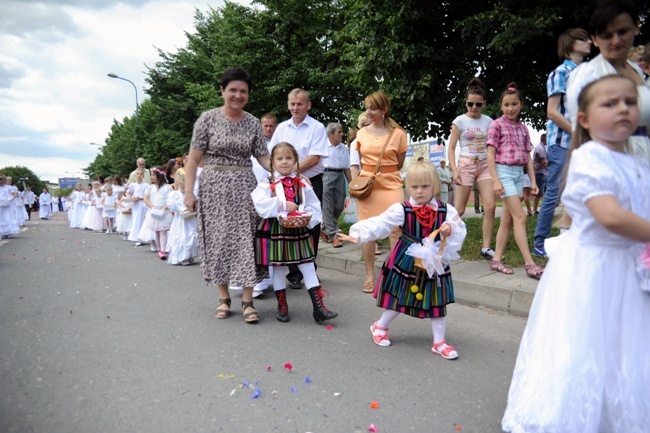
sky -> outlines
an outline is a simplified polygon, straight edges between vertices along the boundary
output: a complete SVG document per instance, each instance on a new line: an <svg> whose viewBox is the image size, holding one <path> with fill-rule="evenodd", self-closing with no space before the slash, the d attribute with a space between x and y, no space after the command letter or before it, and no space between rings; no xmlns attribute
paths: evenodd
<svg viewBox="0 0 650 433"><path fill-rule="evenodd" d="M59 177L83 177L81 170L90 165L100 148L89 143L103 144L115 119L120 120L135 113L135 91L131 83L106 76L111 72L132 81L137 88L139 101L143 102L147 66L153 67L159 59L156 48L171 53L186 45L185 32L193 32L195 10L208 11L210 6L218 9L222 0L0 0L0 123L0 168L19 165L28 167L42 180L56 182Z"/></svg>

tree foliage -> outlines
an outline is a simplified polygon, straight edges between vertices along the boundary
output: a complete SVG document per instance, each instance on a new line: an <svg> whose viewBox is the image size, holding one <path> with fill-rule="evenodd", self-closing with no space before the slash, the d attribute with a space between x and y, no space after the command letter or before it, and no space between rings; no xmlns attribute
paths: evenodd
<svg viewBox="0 0 650 433"><path fill-rule="evenodd" d="M577 1L543 0L528 3L517 0L476 0L432 2L428 0L376 1L348 0L256 0L249 6L228 2L219 8L195 13L194 31L187 34L187 44L174 53L159 51L161 60L147 70L148 98L141 104L137 128L132 116L114 124L102 152L86 170L87 174L112 174L132 171L137 157L144 156L151 166L188 151L194 122L201 112L222 105L218 82L221 75L229 67L242 66L252 74L254 83L246 109L257 117L269 111L282 120L289 117L286 102L288 92L297 86L310 91L312 102L310 115L325 123L336 121L352 127L363 107L364 96L377 90L384 90L392 100L391 115L416 139L448 134L453 118L464 112L466 85L473 76L480 76L488 87L489 101L485 114L499 117L498 98L509 82L515 81L527 98L522 118L541 130L545 122L546 77L560 62L556 55L558 34L571 27L585 27L597 0Z"/></svg>
<svg viewBox="0 0 650 433"><path fill-rule="evenodd" d="M40 180L36 174L28 168L23 166L7 166L9 167L0 168L0 173L12 178L13 183L23 192L23 183L18 179L23 178L29 179L24 183L30 187L36 194L40 193L46 184Z"/></svg>

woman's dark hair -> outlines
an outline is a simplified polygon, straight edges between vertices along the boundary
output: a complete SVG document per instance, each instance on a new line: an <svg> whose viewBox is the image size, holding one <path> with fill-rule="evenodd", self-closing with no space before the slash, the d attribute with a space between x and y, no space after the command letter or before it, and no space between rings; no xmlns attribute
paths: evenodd
<svg viewBox="0 0 650 433"><path fill-rule="evenodd" d="M603 0L598 5L592 15L589 22L589 29L592 35L598 36L606 31L607 26L618 16L622 14L628 14L636 25L640 22L639 9L636 3L632 0Z"/></svg>
<svg viewBox="0 0 650 433"><path fill-rule="evenodd" d="M220 85L224 90L231 81L243 81L247 83L249 92L252 88L252 79L250 75L247 71L242 68L237 67L226 70L223 74L221 78Z"/></svg>
<svg viewBox="0 0 650 433"><path fill-rule="evenodd" d="M502 92L501 96L500 97L500 104L505 96L510 95L516 94L518 96L523 108L524 102L524 98L522 93L518 88L515 82L510 82L507 86L506 90Z"/></svg>
<svg viewBox="0 0 650 433"><path fill-rule="evenodd" d="M472 95L477 95L481 96L485 99L487 99L486 96L485 84L478 77L474 77L468 84L467 91L467 96Z"/></svg>
<svg viewBox="0 0 650 433"><path fill-rule="evenodd" d="M123 186L123 184L122 177L119 175L115 175L114 178L114 183L119 186Z"/></svg>

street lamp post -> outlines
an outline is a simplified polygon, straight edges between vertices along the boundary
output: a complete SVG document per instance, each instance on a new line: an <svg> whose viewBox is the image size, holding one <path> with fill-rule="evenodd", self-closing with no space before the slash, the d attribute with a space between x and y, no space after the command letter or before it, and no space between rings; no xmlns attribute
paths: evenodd
<svg viewBox="0 0 650 433"><path fill-rule="evenodd" d="M22 177L17 179L19 180L17 181L21 181L23 186L23 191L27 190L26 189L26 187L25 182L30 180L26 177Z"/></svg>
<svg viewBox="0 0 650 433"><path fill-rule="evenodd" d="M136 114L135 118L136 122L136 152L140 153L139 152L139 144L137 136L137 129L139 125L139 112L138 93L136 85L130 80L127 79L119 76L115 73L110 73L106 74L110 77L128 82L133 86L135 91L136 109Z"/></svg>

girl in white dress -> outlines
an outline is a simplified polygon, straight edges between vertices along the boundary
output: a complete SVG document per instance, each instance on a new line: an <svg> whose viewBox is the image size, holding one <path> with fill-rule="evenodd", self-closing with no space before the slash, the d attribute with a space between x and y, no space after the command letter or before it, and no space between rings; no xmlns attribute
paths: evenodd
<svg viewBox="0 0 650 433"><path fill-rule="evenodd" d="M168 232L171 226L172 216L167 207L167 201L169 194L173 191L171 186L167 183L165 170L161 167L154 167L151 171L152 184L144 197L144 203L149 209L146 219L146 224L147 228L155 233L155 241L158 248L158 257L164 261L167 257L166 249Z"/></svg>
<svg viewBox="0 0 650 433"><path fill-rule="evenodd" d="M139 233L142 228L146 215L146 207L144 204L144 195L149 185L143 182L144 174L144 168L137 168L135 174L136 182L129 184L128 190L128 194L133 201L132 212L132 223L127 240L137 243L134 245L139 246L144 242L138 237Z"/></svg>
<svg viewBox="0 0 650 433"><path fill-rule="evenodd" d="M123 240L128 240L129 232L131 228L132 222L132 211L133 203L123 200L127 197L123 191L119 197L118 195L117 210L118 215L117 220L117 226L116 231L123 234Z"/></svg>
<svg viewBox="0 0 650 433"><path fill-rule="evenodd" d="M113 193L113 189L111 184L105 184L105 192L102 199L102 214L104 221L104 225L107 234L113 232L114 223L116 214L116 197Z"/></svg>
<svg viewBox="0 0 650 433"><path fill-rule="evenodd" d="M39 218L46 220L50 218L52 214L51 205L52 199L47 189L48 188L43 188L43 191L39 197Z"/></svg>
<svg viewBox="0 0 650 433"><path fill-rule="evenodd" d="M78 183L75 187L75 191L71 192L70 217L70 228L80 228L83 218L83 208L81 202L84 197L84 193L82 189L82 185Z"/></svg>
<svg viewBox="0 0 650 433"><path fill-rule="evenodd" d="M104 225L102 213L102 206L101 202L102 198L101 184L96 181L92 183L92 192L90 193L89 204L84 216L82 226L87 229L92 230L98 233L102 233Z"/></svg>
<svg viewBox="0 0 650 433"><path fill-rule="evenodd" d="M637 87L628 77L609 75L585 86L579 97L578 127L574 131L566 185L562 197L566 212L572 219L571 228L559 237L548 239L545 246L550 258L535 295L519 350L502 425L506 432L550 432L613 433L648 432L650 427L650 347L647 343L647 334L650 329L650 272L640 257L650 244L650 168L645 160L631 154L628 138L637 128L640 116L637 104Z"/></svg>
<svg viewBox="0 0 650 433"><path fill-rule="evenodd" d="M10 237L14 234L20 233L20 228L18 222L16 221L13 202L16 198L12 188L6 184L6 176L0 173L0 235L3 239Z"/></svg>
<svg viewBox="0 0 650 433"><path fill-rule="evenodd" d="M193 264L193 258L199 255L197 228L197 221L196 216L186 216L187 207L184 204L185 177L183 172L176 171L175 176L175 182L176 190L169 194L167 201L167 206L168 210L174 213L173 220L169 232L166 249L168 255L167 262L172 265L179 264L185 266Z"/></svg>
<svg viewBox="0 0 650 433"><path fill-rule="evenodd" d="M52 213L57 213L60 211L59 206L59 197L55 196L53 196L52 199Z"/></svg>
<svg viewBox="0 0 650 433"><path fill-rule="evenodd" d="M6 182L10 188L11 192L15 199L11 202L14 214L15 221L19 226L23 226L26 218L24 215L24 208L23 201L17 186L14 185L12 177L8 176L7 175Z"/></svg>

